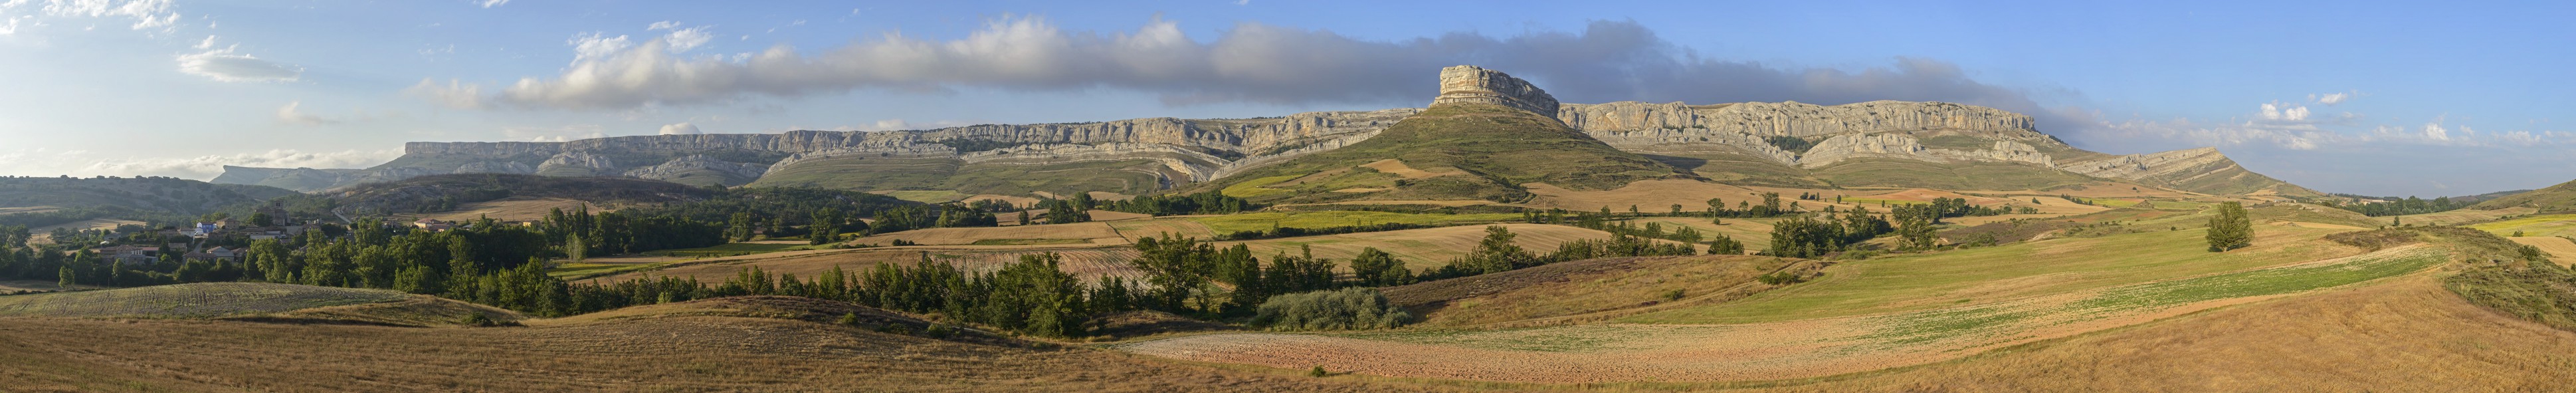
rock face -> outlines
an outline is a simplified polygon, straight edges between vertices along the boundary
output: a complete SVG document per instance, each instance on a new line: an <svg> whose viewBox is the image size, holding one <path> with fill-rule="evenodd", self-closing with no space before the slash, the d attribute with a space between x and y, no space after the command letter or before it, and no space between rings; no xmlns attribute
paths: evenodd
<svg viewBox="0 0 2576 393"><path fill-rule="evenodd" d="M1254 119L1145 118L1095 122L969 126L885 132L793 131L776 134L709 134L623 136L560 142L407 142L404 157L374 168L321 170L230 167L215 182L268 185L308 192L442 173L506 173L566 176L620 176L740 185L804 165L854 156L946 160L953 166L1051 165L1084 162L1152 161L1164 186L1225 178L1256 168L1365 141L1424 108L1401 108L1372 111L1313 112ZM2083 151L2037 131L2032 117L1992 108L1941 102L1876 101L1826 106L1793 102L1710 104L1622 102L1564 105L1539 87L1501 72L1463 65L1443 69L1433 106L1489 103L1549 116L1617 149L1634 153L1688 157L1739 155L1794 168L1817 169L1865 158L1947 163L1972 161L2015 164L2157 185L2222 184L2208 190L2231 190L2282 183L2245 170L2210 148L2116 157ZM1779 147L1791 142L1813 145L1797 152Z"/></svg>
<svg viewBox="0 0 2576 393"><path fill-rule="evenodd" d="M1490 104L1516 108L1551 117L1557 117L1560 105L1557 100L1543 90L1520 79L1503 73L1469 65L1445 67L1440 74L1440 93L1430 104L1434 107L1453 104Z"/></svg>

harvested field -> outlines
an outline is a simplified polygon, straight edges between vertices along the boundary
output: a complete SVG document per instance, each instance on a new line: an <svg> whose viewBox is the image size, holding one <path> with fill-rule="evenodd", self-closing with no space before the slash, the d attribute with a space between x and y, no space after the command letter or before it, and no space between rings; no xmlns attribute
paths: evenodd
<svg viewBox="0 0 2576 393"><path fill-rule="evenodd" d="M1121 236L1131 241L1148 237L1160 237L1167 233L1179 236L1203 239L1213 239L1217 234L1202 223L1185 219L1153 219L1115 222L1108 224Z"/></svg>
<svg viewBox="0 0 2576 393"><path fill-rule="evenodd" d="M1312 229L1397 223L1428 225L1457 225L1510 222L1523 220L1523 216L1516 213L1452 214L1418 213L1397 213L1366 211L1308 211L1304 212L1268 212L1207 216L1192 216L1181 218L1199 222L1218 234L1285 227L1306 228Z"/></svg>
<svg viewBox="0 0 2576 393"><path fill-rule="evenodd" d="M1579 321L1560 318L1601 312L1698 301L1710 294L1726 294L1742 285L1754 283L1754 277L1787 267L1793 260L1747 256L1607 258L1557 263L1524 269L1393 287L1384 290L1390 301L1423 319L1414 326L1423 327L1479 326L1547 318L1550 325ZM1731 294L1738 297L1769 287L1763 286ZM1722 296L1714 301L1731 300L1733 296Z"/></svg>
<svg viewBox="0 0 2576 393"><path fill-rule="evenodd" d="M1246 244L1256 256L1266 260L1276 254L1297 255L1303 246L1311 246L1315 256L1339 260L1339 269L1347 269L1347 261L1365 248L1373 247L1394 255L1416 270L1435 268L1444 265L1449 259L1470 253L1485 235L1485 226L1457 226L1451 227L1245 241L1217 242L1217 247L1230 247L1235 244ZM1567 226L1536 224L1501 224L1517 235L1516 243L1535 253L1551 252L1563 243L1581 239L1611 238L1610 233Z"/></svg>
<svg viewBox="0 0 2576 393"><path fill-rule="evenodd" d="M146 225L144 221L111 219L89 219L62 224L30 228L30 233L48 233L56 229L69 229L77 231L92 230L112 230L124 225Z"/></svg>
<svg viewBox="0 0 2576 393"><path fill-rule="evenodd" d="M2283 295L2402 275L2448 261L2448 253L2434 247L2414 246L2310 263L2071 292L1991 304L1876 315L1733 325L1594 325L1490 331L1423 330L1325 335L1252 333L1199 335L1127 344L1118 347L1136 353L1190 360L1292 367L1320 364L1327 368L1387 376L1547 383L1766 380L1818 377L1937 362L1999 348L2125 326Z"/></svg>
<svg viewBox="0 0 2576 393"><path fill-rule="evenodd" d="M2562 265L2576 265L2576 241L2563 237L2514 237L2508 238L2514 242L2539 248L2549 255L2553 261Z"/></svg>
<svg viewBox="0 0 2576 393"><path fill-rule="evenodd" d="M1136 279L1143 275L1127 263L1138 255L1131 247L1115 247L1067 248L1042 246L1007 247L954 247L920 246L790 253L779 253L773 256L723 258L672 263L661 269L612 275L598 278L602 281L613 282L646 277L689 277L711 282L722 281L747 268L758 267L771 274L792 274L810 279L837 266L846 271L859 272L881 263L912 264L926 255L937 261L956 263L969 271L990 272L1017 261L1021 255L1055 252L1064 258L1061 269L1087 281L1113 276Z"/></svg>
<svg viewBox="0 0 2576 393"><path fill-rule="evenodd" d="M2576 377L2576 334L2504 316L2469 303L2444 290L2431 277L2415 275L2345 290L2334 290L2226 308L2099 333L2008 348L1978 356L1896 372L1748 390L1794 392L1923 391L2553 391Z"/></svg>
<svg viewBox="0 0 2576 393"><path fill-rule="evenodd" d="M1361 165L1384 173L1396 175L1405 179L1418 179L1454 175L1461 175L1466 173L1457 171L1433 172L1411 168L1401 161L1396 159L1386 159Z"/></svg>
<svg viewBox="0 0 2576 393"><path fill-rule="evenodd" d="M1107 223L1087 222L1088 223L960 228L931 228L889 233L861 238L847 243L882 245L892 244L896 240L904 240L923 245L971 245L982 241L1004 239L1056 239L1077 240L1085 244L1117 245L1129 243Z"/></svg>
<svg viewBox="0 0 2576 393"><path fill-rule="evenodd" d="M1670 205L1679 204L1687 211L1706 211L1708 198L1724 198L1731 204L1754 192L1745 187L1688 180L1673 179L1637 181L1615 190L1603 191L1579 191L1541 183L1525 184L1528 191L1537 196L1530 204L1546 208L1561 208L1570 210L1591 211L1607 206L1613 210L1623 212L1632 205L1647 211L1668 211Z"/></svg>
<svg viewBox="0 0 2576 393"><path fill-rule="evenodd" d="M1179 364L1090 349L1044 349L943 341L791 319L720 316L645 316L587 323L517 328L409 328L328 324L278 324L232 321L121 321L49 318L7 318L0 325L0 381L10 391L68 391L234 392L239 391L491 392L774 391L850 392L855 391L982 392L1076 391L1164 392L1221 386L1229 392L1368 392L1451 391L1439 386L1406 385Z"/></svg>
<svg viewBox="0 0 2576 393"><path fill-rule="evenodd" d="M1121 221L1150 219L1154 217L1148 214L1120 212L1104 210L1091 210L1087 212L1094 222L1103 221Z"/></svg>
<svg viewBox="0 0 2576 393"><path fill-rule="evenodd" d="M94 317L101 318L210 318L282 312L320 307L401 301L415 296L394 291L304 286L300 285L256 283L198 283L104 290L69 292L0 297L0 316Z"/></svg>
<svg viewBox="0 0 2576 393"><path fill-rule="evenodd" d="M578 200L558 198L532 198L512 197L499 200L471 203L460 205L453 211L421 215L396 215L394 222L406 222L427 218L449 221L471 221L486 217L503 222L522 221L534 221L544 219L556 208L566 212L573 212L586 206L594 214L616 210L613 206L596 204Z"/></svg>
<svg viewBox="0 0 2576 393"><path fill-rule="evenodd" d="M2493 221L2508 216L2528 215L2537 212L2536 208L2522 207L2515 207L2494 210L2462 209L2424 214L2394 216L2396 220L2406 224L2423 225L2453 225ZM2373 217L2374 221L2384 222L2391 221L2391 217Z"/></svg>
<svg viewBox="0 0 2576 393"><path fill-rule="evenodd" d="M2160 231L2089 238L2056 239L1927 254L1899 255L1843 262L1825 270L1823 279L1717 306L1659 312L1622 319L1634 323L1753 323L1885 313L1988 304L2022 298L2165 279L2319 260L2359 254L2363 250L2322 240L2325 235L2342 231L2320 229L2256 226L2254 247L2223 253L2207 253L2200 243L2202 231Z"/></svg>

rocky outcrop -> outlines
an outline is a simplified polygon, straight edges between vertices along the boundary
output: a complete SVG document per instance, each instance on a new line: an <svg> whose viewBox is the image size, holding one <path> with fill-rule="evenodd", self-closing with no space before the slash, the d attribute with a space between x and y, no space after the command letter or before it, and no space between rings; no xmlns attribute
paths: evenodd
<svg viewBox="0 0 2576 393"><path fill-rule="evenodd" d="M1525 110L1551 117L1557 116L1560 105L1555 98L1539 88L1520 79L1503 73L1469 65L1445 67L1440 74L1440 94L1430 103L1433 107L1456 104L1490 104Z"/></svg>
<svg viewBox="0 0 2576 393"><path fill-rule="evenodd" d="M1859 157L1887 157L1916 159L1920 160L1925 159L1924 148L1914 137L1900 134L1845 134L1831 137L1815 145L1804 155L1799 158L1799 165L1812 168L1828 165L1847 159Z"/></svg>
<svg viewBox="0 0 2576 393"><path fill-rule="evenodd" d="M539 169L530 167L524 163L512 161L478 161L464 164L447 172L458 174L483 173L524 174L536 173Z"/></svg>
<svg viewBox="0 0 2576 393"><path fill-rule="evenodd" d="M712 173L727 177L723 183L737 185L758 178L767 172L770 166L764 165L723 161L704 155L690 155L652 166L633 169L623 173L624 176L667 181L675 181L694 173Z"/></svg>
<svg viewBox="0 0 2576 393"><path fill-rule="evenodd" d="M618 173L618 166L610 157L576 149L554 155L535 168L535 173L560 176L594 176Z"/></svg>
<svg viewBox="0 0 2576 393"><path fill-rule="evenodd" d="M2074 164L2062 167L2069 171L2098 177L2128 179L2143 179L2171 175L2194 168L2231 161L2212 146L2155 153L2125 155Z"/></svg>

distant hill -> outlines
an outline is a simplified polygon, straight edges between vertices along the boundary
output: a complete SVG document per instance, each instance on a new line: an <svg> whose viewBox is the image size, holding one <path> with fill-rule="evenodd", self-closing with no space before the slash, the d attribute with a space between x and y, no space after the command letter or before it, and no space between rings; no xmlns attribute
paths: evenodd
<svg viewBox="0 0 2576 393"><path fill-rule="evenodd" d="M2545 212L2576 210L2576 180L2540 189L2516 193L2506 196L2498 197L2470 206L2471 209L2490 210L2517 207L2533 207ZM2482 196L2494 194L2482 194Z"/></svg>
<svg viewBox="0 0 2576 393"><path fill-rule="evenodd" d="M625 203L644 204L705 200L717 192L711 189L655 180L615 177L564 177L504 174L455 174L417 177L394 182L362 184L326 194L339 203L334 211L348 216L411 213L451 209L459 205L513 197L569 199L599 204Z"/></svg>
<svg viewBox="0 0 2576 393"><path fill-rule="evenodd" d="M1666 164L1613 148L1544 116L1497 105L1461 104L1436 107L1398 123L1374 138L1339 149L1301 157L1194 187L1193 191L1215 190L1265 203L1307 203L1349 200L1442 200L1475 199L1511 202L1530 197L1523 184L1542 183L1582 190L1611 190L1638 180L1693 177Z"/></svg>
<svg viewBox="0 0 2576 393"><path fill-rule="evenodd" d="M0 177L0 208L46 206L61 208L121 208L147 212L178 215L198 215L240 205L258 203L285 196L298 195L294 191L273 187L250 185L218 184L184 179L152 177L118 178Z"/></svg>

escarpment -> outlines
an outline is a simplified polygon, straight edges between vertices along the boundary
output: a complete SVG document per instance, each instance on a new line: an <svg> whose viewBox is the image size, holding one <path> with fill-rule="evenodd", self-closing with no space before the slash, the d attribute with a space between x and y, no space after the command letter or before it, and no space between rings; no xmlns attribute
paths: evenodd
<svg viewBox="0 0 2576 393"><path fill-rule="evenodd" d="M1310 155L1338 151L1379 137L1392 126L1428 109L1397 108L1371 111L1306 112L1277 117L1238 119L1145 118L1091 122L977 125L902 131L791 131L774 134L706 134L621 136L558 142L411 142L399 159L368 169L284 169L229 167L215 182L268 185L308 192L436 174L481 173L635 177L707 185L791 185L869 189L958 189L965 192L1098 191L1148 193L1229 178ZM1708 104L1624 102L1564 104L1533 83L1495 70L1463 65L1442 69L1430 107L1499 107L1528 112L1624 153L1675 164L1685 171L1754 171L1748 176L1706 176L1723 180L1800 175L1855 163L1917 163L1934 167L1968 165L2115 179L2214 194L2287 189L2289 194L2314 193L2249 171L2210 148L2118 156L2082 151L2039 131L2032 117L1994 108L1943 102L1872 101L1837 105L1755 102ZM1827 185L1833 179L1814 179L1775 184ZM1769 169L1706 163L1750 161Z"/></svg>

